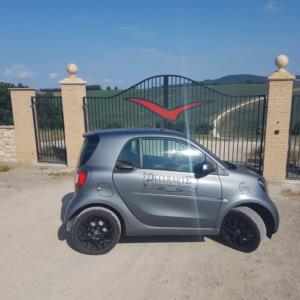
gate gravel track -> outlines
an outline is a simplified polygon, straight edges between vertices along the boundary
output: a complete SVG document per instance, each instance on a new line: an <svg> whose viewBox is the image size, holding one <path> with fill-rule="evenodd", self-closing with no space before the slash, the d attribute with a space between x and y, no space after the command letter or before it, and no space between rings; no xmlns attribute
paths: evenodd
<svg viewBox="0 0 300 300"><path fill-rule="evenodd" d="M261 99L260 98L256 98L251 100L240 104L236 106L230 108L219 114L213 121L213 137L216 138L223 138L225 137L221 137L217 129L218 125L223 118L227 117L227 115L232 113L247 105L249 105L253 103L261 101Z"/></svg>
<svg viewBox="0 0 300 300"><path fill-rule="evenodd" d="M61 199L74 188L72 175L65 174L66 170L62 167L18 167L6 173L0 173L0 236L1 242L0 259L0 299L31 299L177 299L299 299L300 257L300 225L300 185L295 183L271 184L270 191L280 211L281 223L279 232L270 241L266 239L258 250L250 255L235 251L209 238L205 238L205 242L181 238L149 239L131 239L119 244L112 252L103 256L88 256L80 254L71 249L66 242L58 239L58 230L61 224L60 217Z"/></svg>

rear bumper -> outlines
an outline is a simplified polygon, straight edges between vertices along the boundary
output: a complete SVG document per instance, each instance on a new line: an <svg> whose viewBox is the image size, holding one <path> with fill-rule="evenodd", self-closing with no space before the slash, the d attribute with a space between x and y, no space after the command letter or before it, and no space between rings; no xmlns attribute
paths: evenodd
<svg viewBox="0 0 300 300"><path fill-rule="evenodd" d="M278 231L280 220L279 213L275 204L272 201L273 207L272 212L271 212L273 216L274 224L274 232L272 233L276 233Z"/></svg>
<svg viewBox="0 0 300 300"><path fill-rule="evenodd" d="M75 197L74 193L70 193L66 195L65 195L62 200L61 211L61 221L62 221L64 225L66 225L68 221L69 212L70 208L70 206L72 202Z"/></svg>

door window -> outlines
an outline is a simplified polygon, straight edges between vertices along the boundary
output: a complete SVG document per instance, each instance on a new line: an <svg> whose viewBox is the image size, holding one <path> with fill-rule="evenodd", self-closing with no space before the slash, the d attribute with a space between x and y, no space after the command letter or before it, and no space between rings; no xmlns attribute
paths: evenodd
<svg viewBox="0 0 300 300"><path fill-rule="evenodd" d="M139 143L138 139L134 139L126 143L119 156L118 161L128 163L128 162L132 164L132 165L136 167L140 167L140 158Z"/></svg>
<svg viewBox="0 0 300 300"><path fill-rule="evenodd" d="M161 138L143 138L142 143L143 169L151 169L164 170L186 172L193 172L193 167L197 164L205 162L205 155L198 149L192 145L186 142L177 139Z"/></svg>

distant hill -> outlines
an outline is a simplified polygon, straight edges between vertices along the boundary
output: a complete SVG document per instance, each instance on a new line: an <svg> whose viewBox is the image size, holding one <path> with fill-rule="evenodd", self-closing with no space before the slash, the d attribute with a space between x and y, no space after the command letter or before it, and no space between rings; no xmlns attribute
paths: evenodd
<svg viewBox="0 0 300 300"><path fill-rule="evenodd" d="M208 79L201 82L202 83L207 85L208 84L263 84L267 83L267 78L266 76L262 76L247 74L238 74L236 75L227 75L223 77L216 79ZM296 81L300 80L300 75L296 75Z"/></svg>
<svg viewBox="0 0 300 300"><path fill-rule="evenodd" d="M209 79L199 82L208 85L220 85L220 91L226 93L226 92L230 94L232 90L236 91L237 90L244 89L248 91L255 89L259 89L261 92L266 93L267 76L262 76L247 74L237 74L235 75L227 75L217 79ZM102 89L100 85L87 85L87 91L89 96L99 95L103 95L107 96L110 95L114 95L122 90L111 90L113 91L108 90L106 91ZM38 90L39 94L45 95L49 95L60 96L60 88L46 88ZM297 83L299 86L300 79L300 75L296 75L296 82L294 86L298 88ZM249 84L260 85L264 83L265 87L259 86L251 87L247 85ZM219 89L218 87L214 87L215 89ZM238 85L245 85L243 86L236 86Z"/></svg>
<svg viewBox="0 0 300 300"><path fill-rule="evenodd" d="M200 83L207 84L240 84L244 83L253 84L262 84L267 82L267 77L248 74L239 74L237 75L229 75L216 79L211 80L209 79L203 81Z"/></svg>

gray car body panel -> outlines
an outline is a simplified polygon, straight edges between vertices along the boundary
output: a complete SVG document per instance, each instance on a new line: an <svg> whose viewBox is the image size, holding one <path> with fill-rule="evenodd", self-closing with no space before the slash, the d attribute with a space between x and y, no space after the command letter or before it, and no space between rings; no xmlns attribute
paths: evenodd
<svg viewBox="0 0 300 300"><path fill-rule="evenodd" d="M250 203L260 205L267 209L272 216L274 224L273 234L277 231L279 220L277 209L271 200L258 183L259 175L240 167L234 170L227 169L225 164L214 156L203 147L178 132L166 130L120 129L116 130L105 130L87 134L86 136L97 134L100 138L97 148L89 159L81 168L87 171L88 177L83 187L79 190L75 190L72 198L68 204L64 216L64 221L69 231L75 215L84 208L91 206L106 206L115 211L121 218L124 226L123 230L124 234L129 236L140 235L164 235L175 234L180 235L201 234L214 235L218 234L224 217L234 207ZM185 184L173 186L169 181L164 183L164 178L168 178L169 171L137 169L129 173L115 172L115 165L119 155L125 144L132 138L161 137L179 139L190 143L203 152L215 162L221 175L211 174L196 180L193 173L179 172L172 172L173 175L182 178ZM153 189L145 189L145 177L157 176L158 185Z"/></svg>

